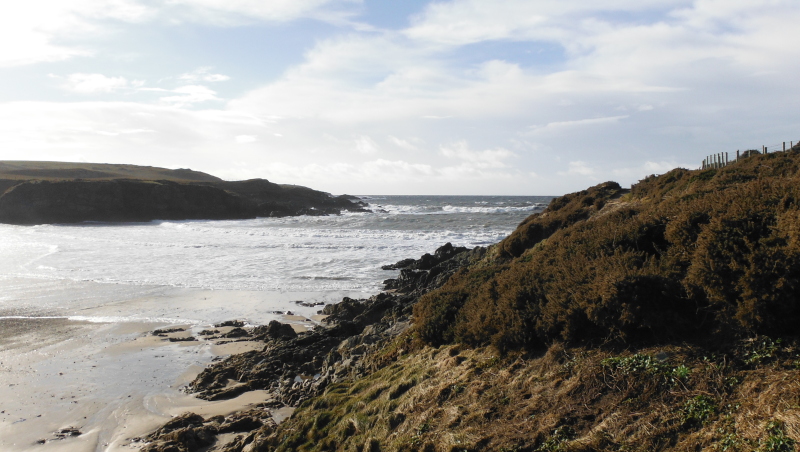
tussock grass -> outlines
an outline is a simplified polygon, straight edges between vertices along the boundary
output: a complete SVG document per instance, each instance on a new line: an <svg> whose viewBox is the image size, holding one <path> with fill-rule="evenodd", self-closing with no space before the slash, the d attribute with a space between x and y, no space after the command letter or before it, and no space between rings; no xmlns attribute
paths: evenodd
<svg viewBox="0 0 800 452"><path fill-rule="evenodd" d="M567 346L557 343L541 354L511 353L500 358L493 348L461 349L455 346L431 347L399 357L396 369L385 368L357 381L333 387L315 401L302 405L291 419L282 424L272 443L276 450L480 451L580 451L727 450L731 451L780 450L800 436L800 371L784 364L789 360L751 365L745 363L746 347L731 348L731 354L708 355L704 349L689 345L648 347L617 354L607 350ZM391 389L410 380L417 383L392 398ZM399 383L388 383L397 372Z"/></svg>

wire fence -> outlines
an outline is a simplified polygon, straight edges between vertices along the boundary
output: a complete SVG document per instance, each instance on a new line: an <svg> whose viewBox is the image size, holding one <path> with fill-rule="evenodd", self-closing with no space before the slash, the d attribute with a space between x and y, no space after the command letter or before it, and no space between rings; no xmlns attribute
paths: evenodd
<svg viewBox="0 0 800 452"><path fill-rule="evenodd" d="M744 151L736 150L735 159L731 159L729 152L723 152L710 155L703 160L699 169L711 169L722 168L743 158L759 154L766 154L772 152L785 152L793 150L800 150L800 140L796 141L791 141L767 145L762 145L760 150L756 149L749 149Z"/></svg>

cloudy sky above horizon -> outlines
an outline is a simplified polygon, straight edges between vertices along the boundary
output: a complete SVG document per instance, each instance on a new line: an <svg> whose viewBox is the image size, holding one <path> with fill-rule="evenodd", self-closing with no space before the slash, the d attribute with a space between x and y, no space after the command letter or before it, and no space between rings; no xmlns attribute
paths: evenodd
<svg viewBox="0 0 800 452"><path fill-rule="evenodd" d="M611 179L627 186L650 174L661 173L678 166L696 168L705 155L799 140L800 3L795 0L558 0L429 0L28 0L0 5L0 160L43 160L121 163L195 169L233 180L259 177L282 183L295 183L339 194L472 194L559 195Z"/></svg>

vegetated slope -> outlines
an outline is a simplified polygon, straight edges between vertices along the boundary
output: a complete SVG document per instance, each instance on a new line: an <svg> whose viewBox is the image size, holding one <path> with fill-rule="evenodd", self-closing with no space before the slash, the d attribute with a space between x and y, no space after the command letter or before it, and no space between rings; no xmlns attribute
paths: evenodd
<svg viewBox="0 0 800 452"><path fill-rule="evenodd" d="M797 336L800 265L800 154L757 155L722 169L701 171L676 170L641 181L628 192L611 182L555 200L546 211L528 218L512 235L450 278L443 287L423 295L414 307L415 325L411 331L363 359L374 372L328 386L321 395L309 399L279 428L252 433L224 451L550 451L687 450L752 451L794 451L800 434L800 351Z"/></svg>
<svg viewBox="0 0 800 452"><path fill-rule="evenodd" d="M16 224L67 223L86 221L132 221L200 219L237 219L274 216L338 214L343 210L363 211L365 206L354 198L346 196L334 197L327 193L300 186L276 184L263 179L240 181L224 181L214 176L187 169L172 170L161 168L130 165L5 161L0 163L0 222Z"/></svg>
<svg viewBox="0 0 800 452"><path fill-rule="evenodd" d="M622 343L697 340L722 340L754 334L795 335L800 313L800 219L800 154L757 155L722 169L699 171L677 170L641 181L622 197L617 184L607 183L554 201L545 212L529 217L514 233L498 245L497 259L456 275L442 289L423 297L414 310L421 338L432 344L459 342L474 345L492 344L502 350L535 349L558 339L573 343L616 341Z"/></svg>

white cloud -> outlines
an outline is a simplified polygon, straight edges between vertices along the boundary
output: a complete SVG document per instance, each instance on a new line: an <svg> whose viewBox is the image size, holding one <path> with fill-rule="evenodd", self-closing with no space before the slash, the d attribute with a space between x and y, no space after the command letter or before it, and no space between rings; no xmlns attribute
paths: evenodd
<svg viewBox="0 0 800 452"><path fill-rule="evenodd" d="M559 132L570 129L579 128L586 126L614 124L621 120L630 117L627 115L605 117L567 121L551 122L541 126L530 126L531 133L554 132Z"/></svg>
<svg viewBox="0 0 800 452"><path fill-rule="evenodd" d="M440 147L440 151L445 157L460 159L469 163L471 168L503 168L507 166L504 160L515 155L514 153L503 148L491 149L480 151L473 151L469 149L466 141L460 141L449 145Z"/></svg>
<svg viewBox="0 0 800 452"><path fill-rule="evenodd" d="M23 2L1 2L0 7L0 42L4 43L0 48L0 67L26 65L40 62L57 61L79 56L88 56L94 52L91 48L58 44L64 38L76 38L103 35L109 31L102 21L135 22L143 21L152 16L153 11L150 7L134 0L27 0Z"/></svg>
<svg viewBox="0 0 800 452"><path fill-rule="evenodd" d="M588 166L587 162L581 161L569 161L569 167L567 171L563 171L558 173L560 175L575 175L588 177L595 176L596 170Z"/></svg>
<svg viewBox="0 0 800 452"><path fill-rule="evenodd" d="M236 143L240 144L244 144L253 143L257 141L257 137L252 135L239 135L234 138Z"/></svg>
<svg viewBox="0 0 800 452"><path fill-rule="evenodd" d="M259 0L166 0L167 6L179 9L188 20L204 22L218 25L229 26L248 23L254 21L283 22L306 17L311 17L331 21L339 21L343 20L351 15L347 7L353 4L360 4L361 0L271 0L267 1Z"/></svg>
<svg viewBox="0 0 800 452"><path fill-rule="evenodd" d="M401 160L376 159L357 163L346 163L322 164L317 163L291 164L280 162L273 162L257 168L257 172L267 179L277 181L293 181L311 186L336 186L347 180L347 188L340 189L339 192L366 194L394 193L399 194L464 193L465 188L459 184L467 184L466 192L485 193L489 187L497 187L512 181L520 183L535 176L524 176L514 171L497 172L484 170L466 165L436 167L432 165ZM238 177L244 179L246 173L242 172Z"/></svg>
<svg viewBox="0 0 800 452"><path fill-rule="evenodd" d="M205 86L199 85L186 85L170 91L179 95L175 96L160 97L159 101L166 104L170 104L179 107L215 100L216 101L223 100L216 96L216 92Z"/></svg>
<svg viewBox="0 0 800 452"><path fill-rule="evenodd" d="M497 0L493 1L473 0L450 0L452 1L430 3L422 13L415 18L411 27L404 31L406 35L416 40L451 45L464 45L489 40L499 40L504 39L562 41L575 38L575 28L588 27L579 19L599 12L623 11L627 13L650 9L688 5L691 1L671 0L600 0L589 2L581 0L561 0L557 2L541 0Z"/></svg>
<svg viewBox="0 0 800 452"><path fill-rule="evenodd" d="M514 151L514 168L527 175L534 169L541 192L554 193L570 184L574 190L588 179L613 179L615 167L637 167L660 153L679 160L691 160L672 153L677 140L683 143L675 153L692 154L691 143L732 142L742 137L744 128L773 127L778 112L762 118L751 106L795 92L790 70L762 79L751 75L764 68L764 62L751 60L762 49L773 63L800 66L800 52L790 39L770 40L760 35L777 26L790 36L800 35L788 22L800 19L800 8L783 1L780 7L762 7L748 0L747 14L722 7L718 13L701 1L638 1L560 2L520 1L482 2L466 0L431 4L405 32L347 36L319 41L305 56L304 62L287 70L281 78L228 103L228 108L276 119L290 146L334 160L353 162L341 143L315 141L313 135L297 139L304 131L341 136L419 137L420 144L391 139L381 151L388 161L402 161L407 151L437 171L437 177L489 178L501 174L510 177L508 152ZM555 46L555 61L539 67L533 55L476 61L465 67L460 61L470 48L457 46L489 40L503 40ZM698 27L674 11L697 10L716 18L704 20L726 25L722 31ZM474 151L458 144L467 141L477 146ZM791 103L784 101L779 108L786 114ZM531 25L532 16L542 16L544 21ZM740 123L730 122L732 111ZM714 118L724 113L725 123Z"/></svg>
<svg viewBox="0 0 800 452"><path fill-rule="evenodd" d="M189 73L183 74L178 79L194 83L199 81L212 82L218 82L231 80L229 76L223 74L211 73L212 67L201 67Z"/></svg>
<svg viewBox="0 0 800 452"><path fill-rule="evenodd" d="M83 94L108 93L129 87L129 81L123 77L111 77L99 74L75 73L67 76L65 82L61 85L65 90Z"/></svg>
<svg viewBox="0 0 800 452"><path fill-rule="evenodd" d="M631 182L675 162L700 160L712 144L716 150L757 147L756 139L783 140L797 127L793 107L800 100L794 75L800 67L799 3L793 0L693 0L566 0L554 3L541 0L462 0L431 2L405 31L352 31L317 41L304 55L302 63L284 69L281 76L225 104L210 83L225 81L227 69L202 67L176 78L187 85L173 90L111 76L88 74L65 83L70 90L84 93L149 92L154 105L108 103L41 105L43 119L28 111L15 118L7 104L0 104L0 114L19 129L2 126L4 149L51 152L98 158L100 149L120 149L119 159L148 144L153 164L163 164L169 155L177 165L199 167L196 158L212 173L258 177L263 170L273 179L353 192L353 187L380 187L388 179L388 191L455 192L557 193L582 188L588 180L621 178ZM52 7L64 20L46 10L41 18L32 13L46 4L34 0L28 15L14 16L12 6L0 6L0 21L14 28L9 17L19 17L24 25L14 33L0 30L4 42L22 42L21 49L0 49L0 66L92 55L101 36L120 25L153 21L165 26L193 21L222 26L289 21L302 17L332 21L349 19L360 3L344 1L166 0L148 1L63 0ZM252 164L233 168L231 153ZM123 133L138 128L152 133ZM239 90L234 79L227 87Z"/></svg>
<svg viewBox="0 0 800 452"><path fill-rule="evenodd" d="M355 141L355 147L358 152L362 154L373 154L378 152L378 147L377 143L368 136L364 135L356 138Z"/></svg>
<svg viewBox="0 0 800 452"><path fill-rule="evenodd" d="M668 161L647 161L638 166L632 167L616 168L611 171L615 179L630 183L634 183L649 175L656 175L663 174L675 168L680 167L690 169L697 169L698 163L693 164L685 163L681 164L673 160Z"/></svg>
<svg viewBox="0 0 800 452"><path fill-rule="evenodd" d="M402 149L408 151L418 151L419 149L418 144L421 144L421 139L414 137L403 139L391 135L386 138L389 142Z"/></svg>
<svg viewBox="0 0 800 452"><path fill-rule="evenodd" d="M98 39L118 31L119 24L161 21L170 24L193 22L223 26L229 26L262 22L283 22L308 17L346 25L361 1L354 0L159 0L28 0L24 1L8 1L0 3L0 42L6 43L0 49L0 67L16 66L63 60L80 56L91 56L96 53ZM64 41L77 41L85 44L63 44ZM209 78L226 76L219 74L208 74ZM223 81L219 80L200 79L204 81Z"/></svg>

